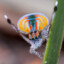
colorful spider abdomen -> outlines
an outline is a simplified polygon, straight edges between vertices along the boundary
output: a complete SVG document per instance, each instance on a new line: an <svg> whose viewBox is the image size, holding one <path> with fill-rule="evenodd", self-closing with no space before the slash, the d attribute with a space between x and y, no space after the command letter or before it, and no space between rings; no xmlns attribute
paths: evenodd
<svg viewBox="0 0 64 64"><path fill-rule="evenodd" d="M29 39L32 39L33 40L38 38L38 35L37 30L38 32L37 27L37 23L35 19L37 17L34 15L30 15L28 16L29 22L29 28L30 30Z"/></svg>
<svg viewBox="0 0 64 64"><path fill-rule="evenodd" d="M48 20L46 16L40 13L31 13L33 14L28 14L20 18L20 19L17 24L18 30L21 30L19 31L25 34L28 34L29 35L29 39L30 39L34 40L39 38L40 34L40 30L41 32L48 24Z"/></svg>

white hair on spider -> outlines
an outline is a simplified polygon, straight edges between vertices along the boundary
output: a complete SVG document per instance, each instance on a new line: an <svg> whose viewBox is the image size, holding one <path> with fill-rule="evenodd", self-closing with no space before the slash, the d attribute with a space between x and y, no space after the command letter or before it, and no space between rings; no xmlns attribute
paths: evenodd
<svg viewBox="0 0 64 64"><path fill-rule="evenodd" d="M8 17L5 13L4 15L4 18L7 19L8 19Z"/></svg>
<svg viewBox="0 0 64 64"><path fill-rule="evenodd" d="M56 1L55 6L59 5L58 4L58 1Z"/></svg>

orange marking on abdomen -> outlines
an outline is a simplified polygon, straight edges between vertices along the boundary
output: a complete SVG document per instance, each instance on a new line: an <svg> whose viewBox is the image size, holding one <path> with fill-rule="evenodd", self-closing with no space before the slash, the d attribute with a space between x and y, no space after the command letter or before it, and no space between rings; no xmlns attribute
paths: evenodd
<svg viewBox="0 0 64 64"><path fill-rule="evenodd" d="M28 32L29 32L29 29L25 30Z"/></svg>
<svg viewBox="0 0 64 64"><path fill-rule="evenodd" d="M37 17L39 17L39 15L34 15Z"/></svg>
<svg viewBox="0 0 64 64"><path fill-rule="evenodd" d="M35 38L37 35L37 31L35 34Z"/></svg>
<svg viewBox="0 0 64 64"><path fill-rule="evenodd" d="M24 19L27 19L29 17L24 17Z"/></svg>
<svg viewBox="0 0 64 64"><path fill-rule="evenodd" d="M41 30L43 28L39 26L39 30Z"/></svg>
<svg viewBox="0 0 64 64"><path fill-rule="evenodd" d="M29 22L29 27L32 32L32 29L30 24Z"/></svg>
<svg viewBox="0 0 64 64"><path fill-rule="evenodd" d="M30 36L28 35L29 40L30 38Z"/></svg>
<svg viewBox="0 0 64 64"><path fill-rule="evenodd" d="M31 34L31 38L33 38L33 34Z"/></svg>
<svg viewBox="0 0 64 64"><path fill-rule="evenodd" d="M33 28L34 30L34 25Z"/></svg>
<svg viewBox="0 0 64 64"><path fill-rule="evenodd" d="M24 21L26 22L30 21L28 20Z"/></svg>

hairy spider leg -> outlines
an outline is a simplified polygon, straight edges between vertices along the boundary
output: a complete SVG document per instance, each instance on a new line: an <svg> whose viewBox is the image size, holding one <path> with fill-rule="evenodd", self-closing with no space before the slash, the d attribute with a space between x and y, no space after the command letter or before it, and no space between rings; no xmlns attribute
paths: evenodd
<svg viewBox="0 0 64 64"><path fill-rule="evenodd" d="M15 26L8 17L7 15L4 15L4 17L7 21L8 25L9 23L11 27L21 36L22 36L22 38L26 40L28 44L29 43L31 46L32 44L32 42L26 37L21 33L20 32L17 28L16 26L15 28Z"/></svg>

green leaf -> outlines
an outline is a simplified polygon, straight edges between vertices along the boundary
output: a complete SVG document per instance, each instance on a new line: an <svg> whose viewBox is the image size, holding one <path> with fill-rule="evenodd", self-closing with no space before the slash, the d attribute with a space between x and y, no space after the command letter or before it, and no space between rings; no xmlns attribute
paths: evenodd
<svg viewBox="0 0 64 64"><path fill-rule="evenodd" d="M57 64L58 63L58 59L59 57L62 44L63 35L64 23L64 0L58 0L58 7L57 5L58 10L56 12L55 17L52 24L49 34L49 36L48 43L47 43L45 52L44 59L42 64Z"/></svg>

